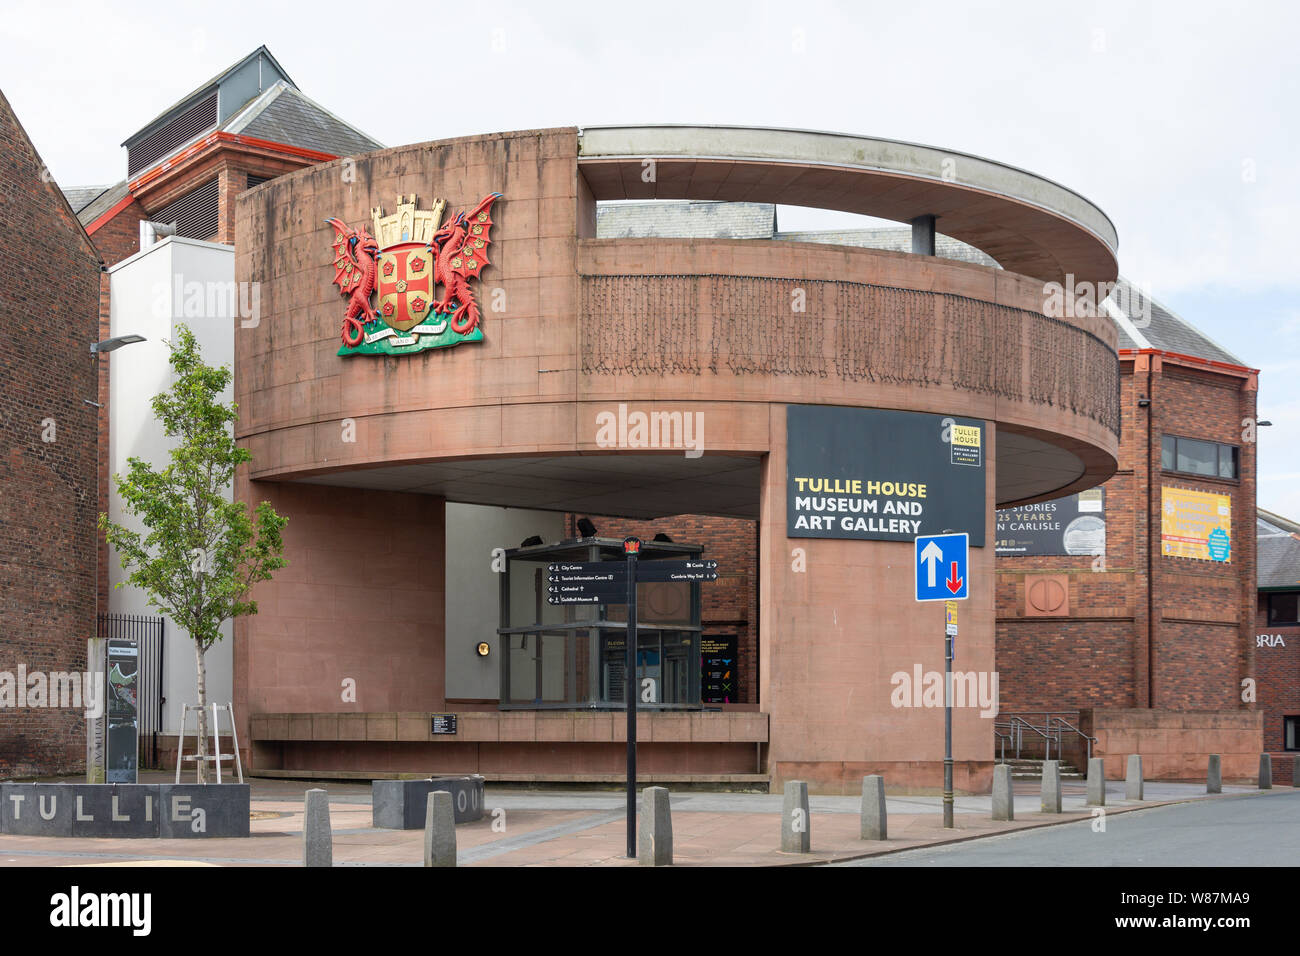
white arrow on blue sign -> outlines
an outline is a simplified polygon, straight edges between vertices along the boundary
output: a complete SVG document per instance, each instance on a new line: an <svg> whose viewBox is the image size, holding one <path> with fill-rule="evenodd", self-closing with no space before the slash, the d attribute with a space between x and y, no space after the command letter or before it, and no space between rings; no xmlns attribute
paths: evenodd
<svg viewBox="0 0 1300 956"><path fill-rule="evenodd" d="M916 601L967 600L969 591L968 554L969 535L965 533L940 535L918 536L914 542L914 566L916 586Z"/></svg>

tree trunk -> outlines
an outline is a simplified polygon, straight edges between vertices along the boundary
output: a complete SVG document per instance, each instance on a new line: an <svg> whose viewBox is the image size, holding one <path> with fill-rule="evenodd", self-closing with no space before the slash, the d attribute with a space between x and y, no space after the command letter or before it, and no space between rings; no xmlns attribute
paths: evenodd
<svg viewBox="0 0 1300 956"><path fill-rule="evenodd" d="M197 780L198 784L207 784L209 780L207 759L208 753L207 701L206 696L205 669L204 652L197 641L194 642L197 664L196 683L199 711L198 719Z"/></svg>

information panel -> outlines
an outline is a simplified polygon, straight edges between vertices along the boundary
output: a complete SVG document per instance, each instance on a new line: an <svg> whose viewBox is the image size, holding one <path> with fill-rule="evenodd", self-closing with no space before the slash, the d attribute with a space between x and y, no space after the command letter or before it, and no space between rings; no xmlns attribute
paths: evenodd
<svg viewBox="0 0 1300 956"><path fill-rule="evenodd" d="M912 541L918 536L954 532L968 532L971 546L983 547L985 532L985 423L980 420L892 410L792 405L787 408L787 537Z"/></svg>
<svg viewBox="0 0 1300 956"><path fill-rule="evenodd" d="M996 511L996 548L997 555L1052 556L1087 555L1105 555L1106 529L1103 489L1099 487L1051 501Z"/></svg>
<svg viewBox="0 0 1300 956"><path fill-rule="evenodd" d="M1231 563L1231 499L1228 495L1202 492L1181 488L1162 486L1161 492L1162 508L1161 542L1163 555L1218 561Z"/></svg>
<svg viewBox="0 0 1300 956"><path fill-rule="evenodd" d="M108 783L136 783L138 762L138 647L135 641L113 639L108 641L106 779Z"/></svg>
<svg viewBox="0 0 1300 956"><path fill-rule="evenodd" d="M701 640L701 695L703 703L730 703L739 700L738 661L738 635L702 635Z"/></svg>

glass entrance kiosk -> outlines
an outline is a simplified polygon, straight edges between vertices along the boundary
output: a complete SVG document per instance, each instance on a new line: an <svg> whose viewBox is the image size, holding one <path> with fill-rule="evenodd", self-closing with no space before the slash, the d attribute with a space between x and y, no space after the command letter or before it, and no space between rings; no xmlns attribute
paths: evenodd
<svg viewBox="0 0 1300 956"><path fill-rule="evenodd" d="M501 709L567 709L620 710L625 708L627 609L626 603L550 604L549 564L601 561L625 562L622 540L590 537L507 550L505 572L501 575L499 644ZM639 583L638 587L637 674L639 709L702 709L700 679L701 595L699 582ZM704 552L701 545L644 540L638 561L643 566L657 560L699 560Z"/></svg>

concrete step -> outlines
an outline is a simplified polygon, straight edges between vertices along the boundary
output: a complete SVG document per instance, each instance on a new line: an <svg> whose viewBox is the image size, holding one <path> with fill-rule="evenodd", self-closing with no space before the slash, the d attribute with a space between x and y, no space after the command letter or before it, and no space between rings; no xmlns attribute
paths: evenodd
<svg viewBox="0 0 1300 956"><path fill-rule="evenodd" d="M1043 760L1022 759L1006 760L1007 765L1012 768L1012 780L1041 780ZM1086 775L1073 765L1068 763L1060 765L1061 779L1081 781L1086 779Z"/></svg>

